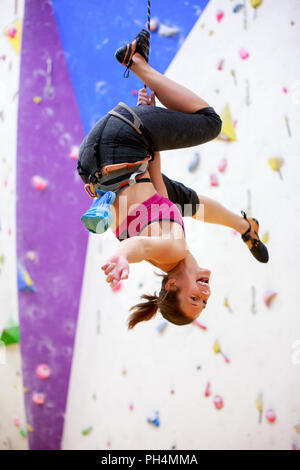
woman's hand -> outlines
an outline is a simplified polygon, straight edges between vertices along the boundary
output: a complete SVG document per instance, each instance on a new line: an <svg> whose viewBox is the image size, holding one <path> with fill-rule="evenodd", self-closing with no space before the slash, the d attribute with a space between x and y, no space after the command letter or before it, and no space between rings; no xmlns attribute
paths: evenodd
<svg viewBox="0 0 300 470"><path fill-rule="evenodd" d="M152 91L150 97L147 93L147 89L143 88L139 90L138 95L138 100L137 105L143 104L144 105L149 105L154 106L156 105L155 96L155 92Z"/></svg>
<svg viewBox="0 0 300 470"><path fill-rule="evenodd" d="M120 280L127 279L129 274L129 264L126 257L122 255L118 254L113 254L111 257L107 259L105 263L101 268L104 272L107 277L105 281L111 284L109 285L113 288Z"/></svg>

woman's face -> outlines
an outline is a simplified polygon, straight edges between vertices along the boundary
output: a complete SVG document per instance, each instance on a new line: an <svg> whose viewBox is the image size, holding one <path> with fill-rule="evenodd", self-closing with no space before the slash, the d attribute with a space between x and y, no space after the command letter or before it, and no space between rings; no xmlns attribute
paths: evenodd
<svg viewBox="0 0 300 470"><path fill-rule="evenodd" d="M167 281L166 288L170 282L170 286L175 285L181 289L177 296L179 303L179 307L189 319L196 319L206 306L209 297L211 293L209 283L211 273L208 269L200 268L196 271L192 272L187 269L182 270L181 272L176 274L176 278Z"/></svg>

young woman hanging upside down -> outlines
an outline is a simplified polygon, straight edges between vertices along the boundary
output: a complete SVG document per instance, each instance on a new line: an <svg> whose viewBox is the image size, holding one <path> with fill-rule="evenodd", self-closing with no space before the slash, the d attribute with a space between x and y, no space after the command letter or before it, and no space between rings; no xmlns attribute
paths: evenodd
<svg viewBox="0 0 300 470"><path fill-rule="evenodd" d="M230 227L238 231L254 257L265 264L268 260L268 250L258 237L259 224L255 218L247 218L245 212L241 211L242 217L232 212L213 199L202 195L161 173L159 151L196 146L216 138L221 130L221 119L212 107L199 96L150 67L148 63L149 43L149 32L143 29L131 43L117 50L115 57L142 80L152 92L150 98L145 89L139 92L138 107L124 108L120 104L114 108L115 114L108 114L98 121L80 146L78 172L92 193L96 195L97 185L106 168L112 165L143 161L149 154L149 145L152 158L140 184L128 185L116 198L113 205L115 215L112 230L121 242L113 254L107 258L102 267L108 283L113 287L122 279L127 279L129 275L129 264L146 261L159 268L164 272L159 295L142 295L142 302L132 307L127 327L132 328L139 322L151 319L159 309L165 319L177 325L188 324L195 320L207 305L210 294L210 270L199 266L186 244L183 216L189 215L199 220L200 203L204 205L204 222ZM145 131L141 134L131 125L132 119ZM168 109L155 106L155 97ZM125 214L121 201L126 199Z"/></svg>

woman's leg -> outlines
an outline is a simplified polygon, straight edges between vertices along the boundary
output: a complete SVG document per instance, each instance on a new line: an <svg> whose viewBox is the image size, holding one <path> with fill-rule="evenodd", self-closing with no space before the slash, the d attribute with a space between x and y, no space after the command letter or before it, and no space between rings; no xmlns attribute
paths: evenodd
<svg viewBox="0 0 300 470"><path fill-rule="evenodd" d="M193 218L199 219L202 214L204 215L204 222L226 226L234 229L242 234L246 231L249 226L248 222L242 217L230 211L218 202L206 196L198 195L200 203L204 205L204 212L203 208L199 207L199 209L193 216ZM251 236L252 234L254 237L254 233L251 232Z"/></svg>
<svg viewBox="0 0 300 470"><path fill-rule="evenodd" d="M154 69L150 66L140 54L136 53L133 57L133 64L130 69L154 92L161 103L167 108L171 110L192 114L201 109L209 106L209 104L200 97L185 87L175 82Z"/></svg>

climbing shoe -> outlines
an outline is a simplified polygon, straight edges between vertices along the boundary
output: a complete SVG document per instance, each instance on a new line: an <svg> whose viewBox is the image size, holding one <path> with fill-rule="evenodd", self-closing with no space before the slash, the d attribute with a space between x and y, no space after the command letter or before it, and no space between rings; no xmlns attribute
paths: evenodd
<svg viewBox="0 0 300 470"><path fill-rule="evenodd" d="M133 63L132 59L133 55L137 52L148 62L149 54L150 32L144 29L142 29L131 43L121 47L115 52L115 57L121 64L127 66L126 70L124 74L125 78L128 78L129 74L129 70Z"/></svg>
<svg viewBox="0 0 300 470"><path fill-rule="evenodd" d="M268 251L265 245L261 241L258 236L259 222L254 218L247 218L245 212L241 210L242 216L249 222L249 227L244 234L241 235L241 237L245 243L246 243L252 254L257 260L263 263L267 263L269 259ZM258 238L254 238L250 233L252 229L254 229L254 233Z"/></svg>

